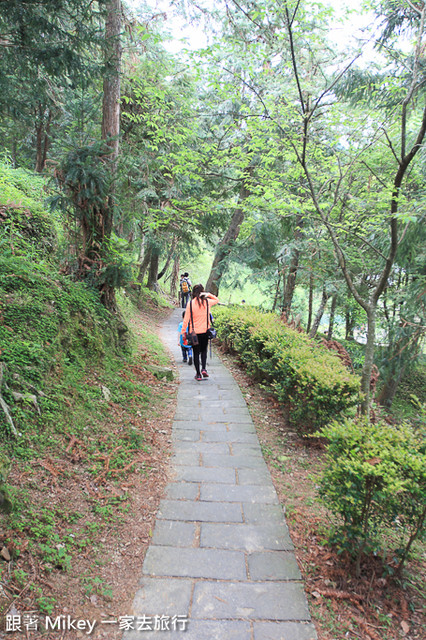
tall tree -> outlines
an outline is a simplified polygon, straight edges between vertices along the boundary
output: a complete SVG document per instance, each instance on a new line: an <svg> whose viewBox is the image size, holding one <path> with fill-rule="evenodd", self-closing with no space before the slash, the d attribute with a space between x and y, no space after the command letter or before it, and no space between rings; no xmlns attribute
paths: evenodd
<svg viewBox="0 0 426 640"><path fill-rule="evenodd" d="M22 155L31 140L31 158L37 171L43 170L51 138L50 133L56 117L60 115L58 105L61 88L87 86L99 76L100 66L99 49L102 44L102 14L105 0L90 4L84 0L10 0L1 2L0 24L0 126L10 129L10 122L14 131L13 148L21 151L12 155L27 164L27 158Z"/></svg>
<svg viewBox="0 0 426 640"><path fill-rule="evenodd" d="M409 114L417 109L417 98L423 86L423 77L420 70L423 49L425 4L415 5L410 4L411 20L415 25L417 31L415 47L411 59L406 58L402 75L395 74L394 82L398 88L397 101L391 114L387 113L387 123L378 126L364 148L386 142L395 162L395 168L389 170L389 183L384 182L367 164L369 184L374 180L380 187L390 191L387 212L384 206L376 222L382 230L388 229L388 240L383 252L369 240L364 228L362 234L364 245L370 245L379 259L376 265L375 277L370 279L368 295L362 295L352 275L350 261L339 227L346 224L347 233L354 230L354 216L343 219L335 214L341 195L341 188L348 173L353 173L355 164L359 172L359 147L353 156L345 159L346 169L342 166L342 153L339 160L339 171L336 175L336 185L333 201L325 207L321 197L321 187L312 171L308 148L314 115L327 95L329 99L336 80L320 92L310 111L306 111L295 41L295 11L292 15L286 7L287 27L292 54L294 75L298 89L303 135L300 145L294 144L295 153L307 179L309 191L317 214L325 226L333 243L337 259L350 291L357 302L366 312L368 325L367 340L361 383L361 390L363 394L362 411L369 415L370 405L370 381L373 364L376 336L376 322L378 302L387 287L401 238L401 220L400 205L404 200L403 182L409 168L421 148L426 132L426 107L420 115L416 130L409 126ZM395 138L395 133L399 129L399 142ZM371 231L371 223L366 232ZM407 64L410 71L406 72Z"/></svg>
<svg viewBox="0 0 426 640"><path fill-rule="evenodd" d="M112 151L111 158L111 167L112 173L116 171L119 150L120 118L121 78L121 68L122 46L121 42L122 22L122 11L121 0L106 0L105 46L105 66L103 82L102 130L102 139L106 140Z"/></svg>

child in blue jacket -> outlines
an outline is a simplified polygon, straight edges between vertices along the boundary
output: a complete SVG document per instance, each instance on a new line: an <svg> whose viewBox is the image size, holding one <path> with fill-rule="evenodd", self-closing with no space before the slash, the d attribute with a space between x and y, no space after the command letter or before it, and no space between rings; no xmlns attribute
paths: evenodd
<svg viewBox="0 0 426 640"><path fill-rule="evenodd" d="M189 365L192 365L193 359L192 346L188 344L186 340L186 335L185 337L181 335L182 328L183 324L183 320L179 323L178 330L179 340L178 344L181 348L182 352L183 362L188 362ZM184 311L182 314L182 319L184 316Z"/></svg>

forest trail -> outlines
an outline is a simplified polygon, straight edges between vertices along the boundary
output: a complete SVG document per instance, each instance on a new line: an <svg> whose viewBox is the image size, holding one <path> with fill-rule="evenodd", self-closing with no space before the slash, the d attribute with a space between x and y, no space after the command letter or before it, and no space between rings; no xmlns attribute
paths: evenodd
<svg viewBox="0 0 426 640"><path fill-rule="evenodd" d="M313 640L317 637L310 618L302 582L285 521L246 403L235 380L215 354L208 364L209 379L198 383L194 378L194 368L180 362L180 349L177 345L177 329L182 309L176 309L164 323L160 335L179 363L180 386L173 426L173 452L171 478L158 512L152 540L145 557L140 585L133 603L134 629L124 632L123 640L147 640L154 637L194 640L279 640ZM153 629L155 623L164 629L158 632Z"/></svg>

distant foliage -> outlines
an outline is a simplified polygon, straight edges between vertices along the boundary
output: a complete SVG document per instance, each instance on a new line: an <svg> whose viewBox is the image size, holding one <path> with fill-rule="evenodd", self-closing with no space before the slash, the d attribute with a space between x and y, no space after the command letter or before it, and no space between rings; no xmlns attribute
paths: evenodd
<svg viewBox="0 0 426 640"><path fill-rule="evenodd" d="M269 390L273 392L282 404L289 407L289 418L291 423L303 433L308 433L325 424L337 415L354 413L354 408L358 401L359 379L343 366L337 355L321 348L305 335L289 328L282 323L277 315L270 313L262 313L255 309L239 307L229 309L215 308L215 324L218 330L218 337L229 349L237 353L249 372Z"/></svg>

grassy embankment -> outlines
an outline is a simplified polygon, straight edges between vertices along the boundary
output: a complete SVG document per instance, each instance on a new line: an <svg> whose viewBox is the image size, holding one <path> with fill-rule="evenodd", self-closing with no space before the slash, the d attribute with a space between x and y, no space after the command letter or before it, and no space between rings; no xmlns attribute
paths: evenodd
<svg viewBox="0 0 426 640"><path fill-rule="evenodd" d="M0 360L2 368L0 426L0 461L2 508L0 519L0 616L2 628L6 612L50 614L68 613L97 617L101 607L112 607L115 613L128 614L124 604L129 597L129 583L136 583L142 560L120 555L123 547L139 556L148 542L158 500L165 482L165 467L168 455L170 425L163 416L172 414L176 384L161 382L146 367L150 365L169 365L170 359L156 335L156 323L169 309L158 297L146 291L141 311L127 298L119 297L122 315L111 315L100 305L94 292L60 273L57 257L57 237L60 227L43 207L43 181L25 172L2 169L0 178L3 188L0 203L2 255L0 259Z"/></svg>

